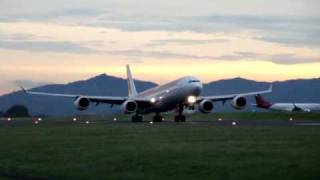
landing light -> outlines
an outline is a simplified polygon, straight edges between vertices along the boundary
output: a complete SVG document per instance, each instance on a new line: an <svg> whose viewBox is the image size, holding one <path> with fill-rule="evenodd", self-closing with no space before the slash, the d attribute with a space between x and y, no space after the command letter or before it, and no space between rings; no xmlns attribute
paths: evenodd
<svg viewBox="0 0 320 180"><path fill-rule="evenodd" d="M9 118L6 120L10 121L13 119Z"/></svg>
<svg viewBox="0 0 320 180"><path fill-rule="evenodd" d="M156 101L156 97L155 99L154 97L150 99L151 104L152 103L155 103Z"/></svg>
<svg viewBox="0 0 320 180"><path fill-rule="evenodd" d="M42 121L42 118L38 118L38 121Z"/></svg>
<svg viewBox="0 0 320 180"><path fill-rule="evenodd" d="M77 118L73 118L74 123L76 120L77 122Z"/></svg>
<svg viewBox="0 0 320 180"><path fill-rule="evenodd" d="M188 103L192 104L196 103L196 97L194 96L189 96L187 100L188 102Z"/></svg>
<svg viewBox="0 0 320 180"><path fill-rule="evenodd" d="M238 124L236 122L232 122L233 127L234 126Z"/></svg>

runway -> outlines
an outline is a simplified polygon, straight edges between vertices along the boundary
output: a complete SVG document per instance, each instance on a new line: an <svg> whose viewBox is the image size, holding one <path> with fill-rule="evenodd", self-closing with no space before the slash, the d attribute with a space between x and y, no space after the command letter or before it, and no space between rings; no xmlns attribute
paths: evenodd
<svg viewBox="0 0 320 180"><path fill-rule="evenodd" d="M13 119L15 118L8 119L0 118L0 126L8 126L31 125L39 126L44 125L113 125L117 124L122 125L158 125L169 126L174 125L197 126L232 126L230 127L239 126L249 126L256 127L263 126L286 127L304 126L305 127L316 126L320 127L320 120L221 120L223 119L217 120L200 120L202 121L192 120L178 123L171 120L166 120L160 123L150 122L152 121L146 121L139 123L133 123L130 121L120 120L116 121L112 120L97 120L99 121L91 120L84 120L86 119L78 120L74 120L57 121L47 120L44 118L36 119L38 118L22 119Z"/></svg>

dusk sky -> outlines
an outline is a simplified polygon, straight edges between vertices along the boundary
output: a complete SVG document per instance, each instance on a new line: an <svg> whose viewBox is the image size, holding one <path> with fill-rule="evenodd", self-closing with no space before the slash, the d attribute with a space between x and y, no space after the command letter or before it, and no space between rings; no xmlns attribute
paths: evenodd
<svg viewBox="0 0 320 180"><path fill-rule="evenodd" d="M125 77L125 65L130 64L136 79L153 81L159 83L163 83L185 75L196 75L205 82L236 77L240 77L262 81L268 81L320 77L320 0L244 0L240 1L228 0L181 0L177 1L161 0L47 0L0 0L0 95L17 89L17 83L29 88L49 83L64 83L88 78L104 73L115 76Z"/></svg>

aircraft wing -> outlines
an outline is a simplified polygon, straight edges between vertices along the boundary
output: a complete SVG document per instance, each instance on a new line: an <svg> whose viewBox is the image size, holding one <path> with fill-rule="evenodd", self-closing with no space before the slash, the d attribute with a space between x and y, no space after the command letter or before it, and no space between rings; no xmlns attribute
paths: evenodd
<svg viewBox="0 0 320 180"><path fill-rule="evenodd" d="M272 91L272 85L270 85L270 86L267 90L252 92L243 93L235 94L220 95L214 96L202 96L198 97L197 102L199 102L203 100L204 99L208 99L214 102L215 101L223 101L230 100L236 97L241 97L252 96L256 95L261 94L271 93Z"/></svg>
<svg viewBox="0 0 320 180"><path fill-rule="evenodd" d="M34 95L47 96L58 97L71 98L75 99L79 97L86 98L91 102L97 103L114 104L121 104L127 100L129 99L132 100L136 101L138 103L150 103L150 99L140 98L129 97L131 98L125 97L107 96L92 96L77 94L62 94L54 93L40 92L28 91L23 88L22 89L23 91L28 94Z"/></svg>

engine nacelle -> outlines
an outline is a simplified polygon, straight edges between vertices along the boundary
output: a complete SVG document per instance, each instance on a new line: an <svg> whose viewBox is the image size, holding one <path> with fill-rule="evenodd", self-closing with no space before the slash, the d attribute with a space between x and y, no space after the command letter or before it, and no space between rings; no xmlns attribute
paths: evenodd
<svg viewBox="0 0 320 180"><path fill-rule="evenodd" d="M247 103L247 102L246 98L239 96L235 97L232 101L232 104L230 105L234 106L232 107L238 110L240 110L244 109Z"/></svg>
<svg viewBox="0 0 320 180"><path fill-rule="evenodd" d="M214 105L212 101L208 100L204 99L206 100L202 100L199 105L199 111L203 113L208 113L212 112L213 108L214 110Z"/></svg>
<svg viewBox="0 0 320 180"><path fill-rule="evenodd" d="M129 114L134 113L137 111L138 107L137 103L136 102L131 100L128 100L124 102L121 106L122 113L123 111L125 114Z"/></svg>
<svg viewBox="0 0 320 180"><path fill-rule="evenodd" d="M82 97L78 97L74 102L75 107L79 110L81 111L84 110L88 109L88 108L90 104L90 102L88 98Z"/></svg>

